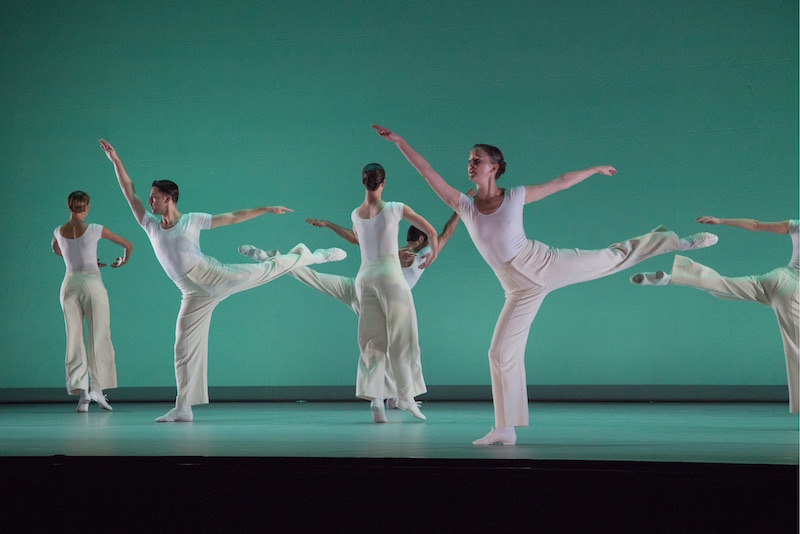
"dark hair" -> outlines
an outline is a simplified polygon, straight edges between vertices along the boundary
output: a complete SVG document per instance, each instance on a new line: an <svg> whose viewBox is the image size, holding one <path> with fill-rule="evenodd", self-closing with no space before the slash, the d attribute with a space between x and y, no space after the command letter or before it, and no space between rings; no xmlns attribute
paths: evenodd
<svg viewBox="0 0 800 534"><path fill-rule="evenodd" d="M362 175L362 183L366 188L367 190L374 191L378 189L385 179L385 172L382 166L376 163L370 163L363 168Z"/></svg>
<svg viewBox="0 0 800 534"><path fill-rule="evenodd" d="M426 242L428 238L426 234L414 226L413 225L409 227L407 234L407 241L410 242L417 241L421 235L424 239Z"/></svg>
<svg viewBox="0 0 800 534"><path fill-rule="evenodd" d="M475 144L472 148L486 152L491 162L499 165L495 175L495 180L498 180L505 171L506 167L506 163L503 155L500 149L492 145L484 144Z"/></svg>
<svg viewBox="0 0 800 534"><path fill-rule="evenodd" d="M68 197L67 203L68 207L71 212L80 213L86 210L87 207L90 203L90 198L88 194L82 191L73 191Z"/></svg>
<svg viewBox="0 0 800 534"><path fill-rule="evenodd" d="M171 181L167 180L157 180L152 182L152 186L158 189L162 193L169 195L172 199L174 203L177 203L179 196L179 190L177 184Z"/></svg>

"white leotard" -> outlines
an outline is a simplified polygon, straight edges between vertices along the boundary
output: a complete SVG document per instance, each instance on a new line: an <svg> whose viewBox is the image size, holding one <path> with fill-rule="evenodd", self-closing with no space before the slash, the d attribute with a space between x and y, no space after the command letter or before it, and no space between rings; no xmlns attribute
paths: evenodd
<svg viewBox="0 0 800 534"><path fill-rule="evenodd" d="M494 269L504 266L513 260L528 242L523 225L523 211L525 196L525 186L519 186L506 190L502 204L493 213L486 215L479 212L475 206L473 199L462 193L459 200L459 214L474 244L485 261Z"/></svg>
<svg viewBox="0 0 800 534"><path fill-rule="evenodd" d="M97 261L97 244L101 237L103 226L95 223L89 223L88 227L80 237L74 238L67 238L60 234L60 226L55 228L54 235L62 254L66 267L66 273L83 272L99 272Z"/></svg>
<svg viewBox="0 0 800 534"><path fill-rule="evenodd" d="M199 242L200 230L210 230L212 215L204 213L188 213L182 214L178 221L173 227L166 229L161 228L159 218L146 212L141 223L150 240L157 258L168 276L176 282L182 279L205 257L200 248Z"/></svg>
<svg viewBox="0 0 800 534"><path fill-rule="evenodd" d="M362 219L356 213L356 209L352 212L351 217L360 245L362 264L367 261L398 254L398 245L397 240L400 219L402 221L404 204L400 202L386 202L381 212L369 219Z"/></svg>

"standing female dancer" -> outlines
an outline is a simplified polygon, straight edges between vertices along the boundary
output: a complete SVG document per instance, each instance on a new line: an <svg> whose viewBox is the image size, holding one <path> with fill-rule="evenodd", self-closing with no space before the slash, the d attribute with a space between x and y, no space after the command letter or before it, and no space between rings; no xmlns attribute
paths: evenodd
<svg viewBox="0 0 800 534"><path fill-rule="evenodd" d="M61 286L60 299L65 321L67 343L65 360L67 389L70 395L79 395L77 412L87 412L90 401L97 402L104 410L113 410L104 395L102 390L117 387L117 380L113 345L110 336L110 312L108 296L98 267L105 267L97 260L97 244L100 239L106 239L123 247L123 255L115 259L111 266L116 269L128 262L133 248L131 243L101 225L85 222L90 206L90 196L82 191L74 191L68 197L67 203L71 218L63 225L55 228L51 246L54 253L62 257L66 266L66 274ZM85 317L88 328L88 355L84 342L83 322Z"/></svg>
<svg viewBox="0 0 800 534"><path fill-rule="evenodd" d="M385 387L386 366L391 365L397 385L397 407L408 411L418 419L426 420L416 404L415 397L426 392L421 366L415 307L409 286L403 278L398 254L397 233L400 219L404 219L427 234L431 248L419 267L426 268L435 260L439 249L437 232L427 221L403 203L383 201L381 196L385 183L385 171L379 164L369 164L362 170L362 183L365 188L365 200L351 215L354 234L359 243L362 259L355 286L360 308L358 331L360 354L357 376L356 396L371 401L374 422L379 422L383 411L383 400L386 396Z"/></svg>
<svg viewBox="0 0 800 534"><path fill-rule="evenodd" d="M199 231L243 222L268 213L283 214L290 210L282 206L265 206L216 215L179 212L176 205L179 195L178 186L169 180L153 181L148 202L153 214L148 214L114 148L104 140L100 140L101 147L113 165L122 191L136 220L148 235L157 258L167 274L182 292L182 301L176 324L175 365L177 392L175 407L155 421L160 422L189 422L193 420L192 405L209 403L207 379L208 339L212 312L219 303L231 295L266 283L298 266L344 259L347 253L337 248L316 250L313 255L305 245L299 244L287 254L259 264L220 264L216 259L204 255L199 246Z"/></svg>
<svg viewBox="0 0 800 534"><path fill-rule="evenodd" d="M737 277L723 277L710 268L679 255L675 256L671 275L660 271L636 274L630 279L633 284L661 286L669 284L697 288L708 292L714 296L722 299L758 302L772 308L777 318L783 343L789 393L789 406L791 414L800 411L800 351L797 346L800 335L800 297L798 291L798 274L800 270L800 220L787 220L779 222L764 222L751 219L725 219L707 216L703 216L696 219L701 224L726 225L751 231L790 235L793 247L792 255L789 264L761 275Z"/></svg>
<svg viewBox="0 0 800 534"><path fill-rule="evenodd" d="M299 267L288 274L311 288L340 301L352 310L358 318L360 314L360 306L355 287L355 278L318 272L307 267ZM428 236L414 226L408 228L406 246L399 250L399 258L403 276L410 289L413 289L424 271L419 267L430 250ZM326 220L318 219L305 219L310 224L317 227L326 227L350 243L360 245L353 231ZM397 407L396 381L390 365L386 365L384 392L389 410ZM457 228L459 218L455 211L447 221L442 232L438 237L439 253ZM264 261L275 255L278 251L264 251L251 245L243 245L238 249L242 254L257 261ZM379 407L375 404L372 411L374 423L387 423L382 403ZM467 194L471 196L475 192L471 189Z"/></svg>
<svg viewBox="0 0 800 534"><path fill-rule="evenodd" d="M459 214L480 254L494 271L505 292L505 304L496 325L489 351L490 369L496 426L484 437L472 442L476 445L516 444L515 427L528 426L528 402L524 360L527 337L534 318L545 296L554 290L572 284L604 277L629 267L652 256L676 250L688 250L710 246L718 240L713 234L701 233L680 240L674 232L663 227L601 250L555 249L537 241L527 239L523 225L523 206L575 185L595 174L610 176L617 173L612 166L599 166L563 174L555 179L541 184L502 189L495 183L507 168L501 151L490 145L475 145L469 155L468 174L477 191L473 200L447 184L433 168L398 135L380 126L372 125L379 135L394 143L439 197Z"/></svg>

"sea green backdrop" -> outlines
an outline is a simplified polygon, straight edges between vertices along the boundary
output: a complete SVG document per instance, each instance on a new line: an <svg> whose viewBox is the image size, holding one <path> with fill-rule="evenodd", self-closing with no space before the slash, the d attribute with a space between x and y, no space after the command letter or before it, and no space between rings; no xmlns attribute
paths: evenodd
<svg viewBox="0 0 800 534"><path fill-rule="evenodd" d="M527 236L557 247L600 248L663 224L683 234L704 230L693 219L704 214L777 220L798 217L798 4L795 0L463 1L4 1L0 6L0 177L3 193L0 274L0 389L63 388L64 325L57 296L65 265L49 249L53 228L67 220L66 196L77 188L92 195L90 219L129 239L136 246L131 262L120 270L102 270L112 309L112 333L121 388L174 388L172 345L180 294L158 264L147 239L132 217L97 139L102 137L114 144L142 196L153 179L172 179L181 186L180 209L216 213L265 204L287 205L295 212L202 233L203 252L225 262L243 261L235 249L245 243L286 250L297 242L347 248L348 260L319 270L355 276L360 252L328 231L304 224L305 217L326 218L347 225L350 212L363 198L360 167L375 160L387 168L386 198L406 202L440 229L450 214L395 148L370 130L371 122L388 126L407 138L452 185L467 190L466 162L470 146L479 141L502 147L509 163L504 186L541 182L566 171L598 164L616 165L617 177L597 177L526 208ZM627 281L633 271L554 292L545 302L533 326L527 349L528 383L533 386L786 386L782 347L774 313L759 304L723 302L691 288L636 288ZM356 317L345 307L287 277L227 300L215 311L210 340L209 384L216 387L353 386L357 364ZM500 286L461 227L414 290L425 377L432 392L439 386L486 386L490 382L486 353L503 298ZM790 238L717 227L719 245L689 255L732 276L761 273L789 262ZM671 255L646 261L641 270L670 269ZM104 243L100 258L109 263L118 251Z"/></svg>

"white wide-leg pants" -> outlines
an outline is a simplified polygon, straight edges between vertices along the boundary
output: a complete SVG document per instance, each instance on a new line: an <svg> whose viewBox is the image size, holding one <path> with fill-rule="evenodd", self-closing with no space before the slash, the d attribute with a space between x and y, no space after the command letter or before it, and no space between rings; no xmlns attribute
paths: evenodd
<svg viewBox="0 0 800 534"><path fill-rule="evenodd" d="M800 328L800 298L798 292L798 272L788 267L782 267L761 275L737 277L725 277L710 268L677 254L674 260L670 284L701 289L719 298L731 300L739 300L756 302L772 308L777 318L784 349L789 395L790 412L797 413L800 409L800 374L798 342L798 332Z"/></svg>
<svg viewBox="0 0 800 534"><path fill-rule="evenodd" d="M293 270L289 274L304 284L328 296L335 298L347 306L358 316L360 315L360 305L356 292L354 278L322 273L307 267L301 267ZM396 383L391 365L385 365L384 392L387 398L397 398Z"/></svg>
<svg viewBox="0 0 800 534"><path fill-rule="evenodd" d="M110 335L110 310L108 296L99 272L77 272L66 274L61 286L60 299L65 321L66 333L66 386L70 395L77 395L82 390L90 391L90 378L92 391L99 393L106 389L117 388L117 379L115 361L115 354ZM84 339L84 317L88 327L88 340Z"/></svg>
<svg viewBox="0 0 800 534"><path fill-rule="evenodd" d="M403 276L397 254L389 257L363 262L355 281L355 286L360 304L358 335L360 355L356 381L356 396L365 400L382 399L392 396L385 388L386 368L390 366L396 381L397 399L409 401L427 391L422 373L416 314L411 292Z"/></svg>
<svg viewBox="0 0 800 534"><path fill-rule="evenodd" d="M604 277L625 269L653 256L677 250L679 246L679 238L675 233L663 227L659 227L646 234L599 250L555 249L536 241L530 241L511 263L494 271L505 291L505 303L497 322L489 351L489 359L496 428L529 426L527 386L524 362L526 344L531 325L546 295L552 291L565 286Z"/></svg>
<svg viewBox="0 0 800 534"><path fill-rule="evenodd" d="M176 325L175 356L175 370L177 386L176 406L182 408L209 403L207 374L209 330L213 309L230 295L265 284L295 268L313 263L312 254L305 245L299 244L288 253L261 263L249 264L222 264L212 257L207 257L176 284L182 292L182 299Z"/></svg>

